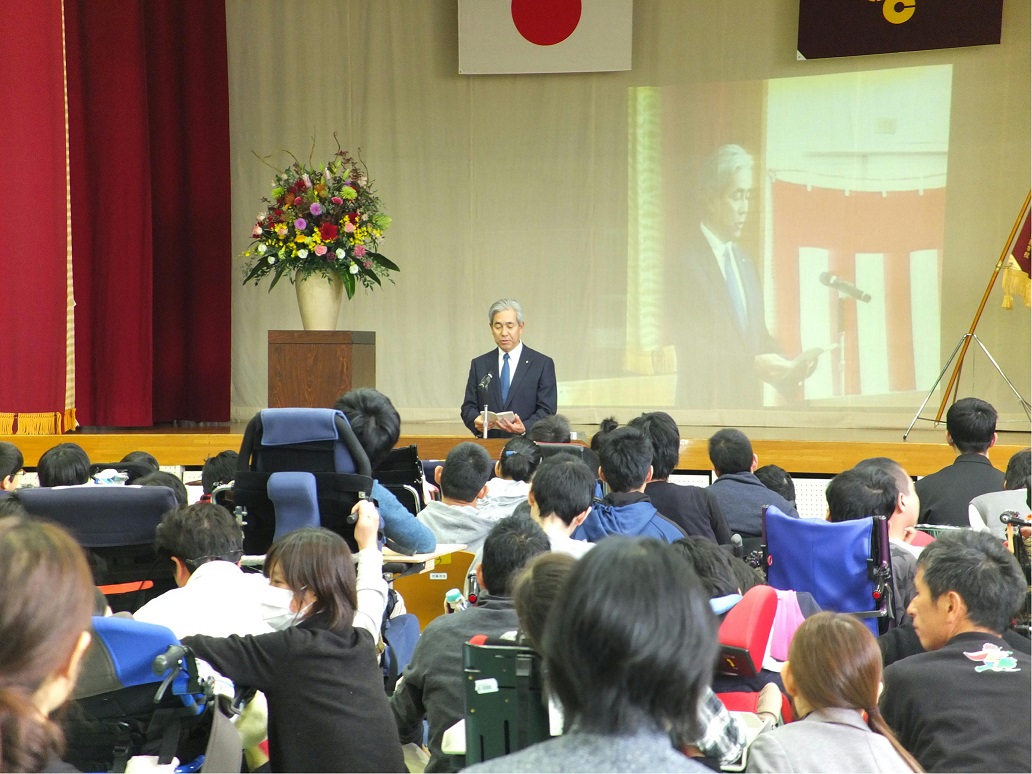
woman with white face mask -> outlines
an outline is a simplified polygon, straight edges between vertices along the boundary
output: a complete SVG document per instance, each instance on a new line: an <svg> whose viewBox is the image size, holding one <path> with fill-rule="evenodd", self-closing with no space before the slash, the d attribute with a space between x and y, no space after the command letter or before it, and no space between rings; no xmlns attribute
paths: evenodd
<svg viewBox="0 0 1032 774"><path fill-rule="evenodd" d="M359 547L357 577L352 554L343 538L325 528L302 528L275 540L266 556L265 571L270 580L270 594L290 594L288 609L292 615L284 629L270 634L216 638L201 636L184 637L182 642L237 685L259 689L267 696L270 762L273 771L407 771L395 724L384 689L383 675L377 661L376 644L388 592L382 577L382 558L376 540L380 517L371 502L361 501L354 536Z"/></svg>

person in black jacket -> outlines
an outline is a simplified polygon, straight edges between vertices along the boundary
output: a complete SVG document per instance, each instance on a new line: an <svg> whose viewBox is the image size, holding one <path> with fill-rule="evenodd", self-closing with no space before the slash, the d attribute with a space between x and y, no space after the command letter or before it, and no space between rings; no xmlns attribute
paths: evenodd
<svg viewBox="0 0 1032 774"><path fill-rule="evenodd" d="M355 538L359 546L358 579L350 550L342 537L324 528L302 528L275 540L266 556L265 569L271 584L291 595L290 607L298 622L285 630L268 634L219 638L192 635L181 642L237 685L263 690L268 700L269 747L271 767L274 772L406 771L402 749L386 696L375 645L387 594L382 578L382 557L375 544L380 515L368 500L358 504Z"/></svg>

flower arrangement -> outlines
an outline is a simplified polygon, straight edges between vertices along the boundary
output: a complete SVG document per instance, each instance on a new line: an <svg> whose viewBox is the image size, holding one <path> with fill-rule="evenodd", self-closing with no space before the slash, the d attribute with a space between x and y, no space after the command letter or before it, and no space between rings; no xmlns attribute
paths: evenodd
<svg viewBox="0 0 1032 774"><path fill-rule="evenodd" d="M296 275L304 279L318 272L331 281L336 277L340 279L349 299L353 297L359 282L367 288L382 285L381 280L400 268L378 252L379 241L392 220L382 210L382 203L375 193L364 167L338 146L337 154L323 167L317 168L296 161L283 172L277 171L270 197L262 197L268 208L259 214L252 232L254 241L243 255L247 260L244 283L256 282L272 274L270 289L286 274L292 283Z"/></svg>

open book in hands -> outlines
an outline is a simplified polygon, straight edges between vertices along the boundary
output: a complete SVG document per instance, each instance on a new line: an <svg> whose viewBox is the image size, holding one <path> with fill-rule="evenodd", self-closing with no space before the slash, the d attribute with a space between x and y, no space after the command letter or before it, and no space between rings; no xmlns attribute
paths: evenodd
<svg viewBox="0 0 1032 774"><path fill-rule="evenodd" d="M515 412L511 411L495 412L488 410L486 413L488 424L497 423L500 419L509 422L513 421L516 417ZM485 412L481 412L481 416L483 416Z"/></svg>

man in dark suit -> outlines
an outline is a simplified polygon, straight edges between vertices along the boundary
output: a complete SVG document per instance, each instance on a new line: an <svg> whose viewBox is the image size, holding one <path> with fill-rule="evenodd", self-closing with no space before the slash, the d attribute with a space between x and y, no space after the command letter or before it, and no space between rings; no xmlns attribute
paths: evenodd
<svg viewBox="0 0 1032 774"><path fill-rule="evenodd" d="M699 204L702 218L690 237L684 260L674 261L666 284L668 335L676 350L678 371L676 405L683 408L736 407L761 407L763 382L771 383L791 399L799 383L812 373L816 365L816 355L796 363L785 358L766 327L763 294L752 259L738 243L748 216L753 188L753 158L738 145L724 145L704 161L699 174Z"/></svg>
<svg viewBox="0 0 1032 774"><path fill-rule="evenodd" d="M483 409L486 404L492 412L512 411L516 415L511 420L501 419L489 423L489 437L505 437L524 434L538 420L557 412L557 387L554 362L551 358L524 345L521 340L524 324L521 306L513 299L501 299L493 304L489 311L490 326L497 348L472 360L461 411L462 420L474 435L483 436Z"/></svg>

